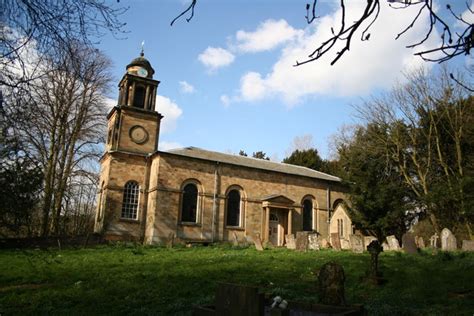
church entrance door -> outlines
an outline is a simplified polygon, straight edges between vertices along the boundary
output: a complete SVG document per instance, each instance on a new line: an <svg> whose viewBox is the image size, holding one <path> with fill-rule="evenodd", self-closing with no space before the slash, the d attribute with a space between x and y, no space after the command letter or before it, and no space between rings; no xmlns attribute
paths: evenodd
<svg viewBox="0 0 474 316"><path fill-rule="evenodd" d="M280 244L279 235L280 237L280 223L279 218L275 213L273 210L270 214L269 223L269 242L270 242L275 246L279 246Z"/></svg>

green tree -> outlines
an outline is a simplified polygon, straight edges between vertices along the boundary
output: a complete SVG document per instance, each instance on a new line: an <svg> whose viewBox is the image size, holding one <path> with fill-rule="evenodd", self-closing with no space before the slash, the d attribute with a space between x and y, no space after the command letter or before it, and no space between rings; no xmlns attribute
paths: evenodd
<svg viewBox="0 0 474 316"><path fill-rule="evenodd" d="M318 149L312 148L311 149L301 150L295 150L289 157L285 158L282 162L284 163L302 166L306 167L311 169L320 171L323 167L324 163L323 159L319 156Z"/></svg>
<svg viewBox="0 0 474 316"><path fill-rule="evenodd" d="M270 160L270 158L266 156L266 153L262 151L256 151L258 152L253 152L252 157L254 158L266 160Z"/></svg>

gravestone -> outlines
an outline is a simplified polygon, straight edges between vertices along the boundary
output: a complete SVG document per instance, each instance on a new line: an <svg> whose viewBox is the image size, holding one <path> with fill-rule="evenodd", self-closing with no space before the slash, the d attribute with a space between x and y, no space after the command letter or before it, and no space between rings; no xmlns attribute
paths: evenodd
<svg viewBox="0 0 474 316"><path fill-rule="evenodd" d="M462 243L462 250L464 251L468 251L473 252L474 250L474 240L463 240Z"/></svg>
<svg viewBox="0 0 474 316"><path fill-rule="evenodd" d="M345 275L342 266L334 262L330 262L323 265L320 270L318 276L318 295L320 304L333 305L346 305L344 289Z"/></svg>
<svg viewBox="0 0 474 316"><path fill-rule="evenodd" d="M308 234L308 248L311 250L319 250L320 248L318 234L314 233L310 233L312 234Z"/></svg>
<svg viewBox="0 0 474 316"><path fill-rule="evenodd" d="M400 246L398 241L394 235L390 235L392 236L387 236L387 241L389 248L389 250L394 251L398 251L400 250Z"/></svg>
<svg viewBox="0 0 474 316"><path fill-rule="evenodd" d="M254 243L257 251L263 251L264 249L262 245L261 238L260 240L260 235L258 234L256 234L254 238L252 239L254 239Z"/></svg>
<svg viewBox="0 0 474 316"><path fill-rule="evenodd" d="M168 237L166 241L166 247L168 248L172 248L174 244L175 235L174 233L170 233L169 232Z"/></svg>
<svg viewBox="0 0 474 316"><path fill-rule="evenodd" d="M327 239L326 238L322 238L321 240L320 247L322 249L326 249L330 248L330 245Z"/></svg>
<svg viewBox="0 0 474 316"><path fill-rule="evenodd" d="M287 234L289 235L285 235L285 242L287 249L296 249L296 243L295 238L293 234Z"/></svg>
<svg viewBox="0 0 474 316"><path fill-rule="evenodd" d="M457 243L456 238L452 232L448 229L444 228L441 233L441 249L444 251L453 251L457 249Z"/></svg>
<svg viewBox="0 0 474 316"><path fill-rule="evenodd" d="M412 233L408 232L402 236L402 242L403 250L407 253L412 254L416 254L417 252L417 246L415 242L415 238Z"/></svg>
<svg viewBox="0 0 474 316"><path fill-rule="evenodd" d="M385 241L384 241L381 246L384 252L385 251L390 251L390 248L387 242Z"/></svg>
<svg viewBox="0 0 474 316"><path fill-rule="evenodd" d="M235 247L239 246L239 242L237 234L234 232L233 233L233 246L237 246Z"/></svg>
<svg viewBox="0 0 474 316"><path fill-rule="evenodd" d="M364 250L367 250L367 246L373 241L378 239L377 238L373 236L364 236Z"/></svg>
<svg viewBox="0 0 474 316"><path fill-rule="evenodd" d="M331 241L331 245L333 249L340 251L341 249L341 245L340 240L339 233L331 233L330 235Z"/></svg>
<svg viewBox="0 0 474 316"><path fill-rule="evenodd" d="M308 232L301 231L296 233L296 250L301 251L306 251L308 248Z"/></svg>
<svg viewBox="0 0 474 316"><path fill-rule="evenodd" d="M364 246L362 237L358 235L350 235L350 239L351 247L352 251L358 253L363 253L364 249Z"/></svg>
<svg viewBox="0 0 474 316"><path fill-rule="evenodd" d="M430 237L430 247L434 248L438 248L438 243L437 241L439 237L437 233L436 233Z"/></svg>
<svg viewBox="0 0 474 316"><path fill-rule="evenodd" d="M351 245L350 240L342 238L340 238L341 249L348 250L352 249L351 248Z"/></svg>
<svg viewBox="0 0 474 316"><path fill-rule="evenodd" d="M254 287L230 284L219 284L216 292L215 301L215 315L237 316L244 315L264 315L264 295L258 293L258 288Z"/></svg>
<svg viewBox="0 0 474 316"><path fill-rule="evenodd" d="M371 264L368 273L368 277L369 281L375 284L379 284L383 282L383 279L381 278L381 274L378 269L378 258L379 254L383 251L382 247L378 241L379 240L373 240L367 247L368 252L371 254Z"/></svg>
<svg viewBox="0 0 474 316"><path fill-rule="evenodd" d="M415 238L418 248L423 249L426 247L424 241L423 237L419 236L421 237Z"/></svg>

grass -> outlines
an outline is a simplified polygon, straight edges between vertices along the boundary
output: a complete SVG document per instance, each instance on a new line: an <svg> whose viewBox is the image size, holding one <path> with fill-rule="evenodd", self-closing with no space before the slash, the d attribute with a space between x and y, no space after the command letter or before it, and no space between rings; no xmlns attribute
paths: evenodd
<svg viewBox="0 0 474 316"><path fill-rule="evenodd" d="M229 282L257 286L267 294L279 295L288 300L317 301L316 284L318 269L327 261L335 261L344 267L346 275L346 297L349 303L364 304L370 315L474 315L474 253L457 252L432 254L428 251L417 255L397 253L382 253L380 257L381 270L388 283L380 286L371 285L363 280L370 258L368 253L356 254L348 252L314 251L303 253L282 249L272 249L258 252L253 248L233 248L227 245L188 248L180 247L171 249L130 245L118 245L85 249L0 251L0 315L23 314L57 314L80 315L112 314L133 315L186 315L191 313L193 305L212 303L217 282Z"/></svg>

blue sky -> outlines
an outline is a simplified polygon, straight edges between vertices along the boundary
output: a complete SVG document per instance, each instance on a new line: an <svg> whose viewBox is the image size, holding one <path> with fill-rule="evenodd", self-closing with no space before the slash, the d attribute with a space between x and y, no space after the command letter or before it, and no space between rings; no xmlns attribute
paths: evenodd
<svg viewBox="0 0 474 316"><path fill-rule="evenodd" d="M331 138L343 125L355 124L352 105L371 95L381 93L398 81L403 82L402 72L423 65L431 67L412 55L414 51L404 47L420 38L426 28L428 20L424 16L416 26L398 41L393 38L410 22L415 10L394 10L383 6L380 18L373 27L373 33L369 42L354 42L350 52L334 66L330 67L328 58L301 67L292 67L296 60L303 60L329 33L330 27L338 21L338 0L318 1L318 21L308 26L304 18L306 1L286 0L259 0L233 1L199 0L194 17L188 24L183 18L170 27L170 21L188 5L189 1L171 0L156 1L144 0L121 0L119 4L130 8L122 17L127 33L116 36L106 35L98 46L113 60L113 75L117 84L124 72L126 65L140 53L141 41L145 41L145 54L155 69L154 78L161 81L158 91L158 111L165 115L159 148L165 150L173 147L194 146L222 152L238 153L240 149L250 153L261 150L273 159L279 161L285 158L296 137L311 140L324 158L330 156ZM346 1L351 12L358 13L363 0ZM426 45L434 44L438 39L436 32ZM117 98L116 83L110 97ZM455 9L462 11L466 9L461 5Z"/></svg>

